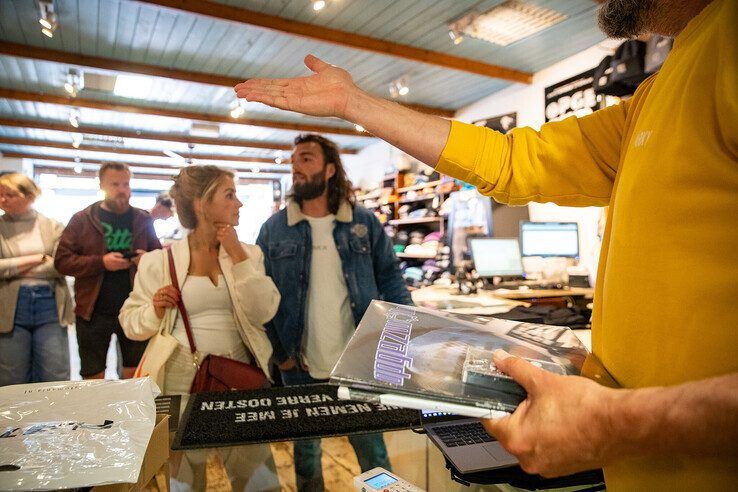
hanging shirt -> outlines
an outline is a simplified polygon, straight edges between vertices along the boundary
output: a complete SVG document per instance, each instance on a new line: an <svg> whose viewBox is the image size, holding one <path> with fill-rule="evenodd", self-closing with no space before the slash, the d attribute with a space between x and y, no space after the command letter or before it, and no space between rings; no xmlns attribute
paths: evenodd
<svg viewBox="0 0 738 492"><path fill-rule="evenodd" d="M335 221L335 214L319 218L306 217L311 227L312 249L305 330L303 337L303 361L308 367L310 375L316 379L326 379L355 330L355 324L351 310L349 296L338 251L333 236Z"/></svg>

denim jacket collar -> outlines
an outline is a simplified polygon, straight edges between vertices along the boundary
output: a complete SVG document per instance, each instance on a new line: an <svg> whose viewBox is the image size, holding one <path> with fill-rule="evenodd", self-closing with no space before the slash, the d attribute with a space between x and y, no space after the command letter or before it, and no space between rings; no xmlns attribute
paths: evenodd
<svg viewBox="0 0 738 492"><path fill-rule="evenodd" d="M302 212L298 203L289 199L287 207L287 218L288 226L291 227L304 220L307 218ZM353 213L351 205L348 201L342 202L336 215L336 219L338 222L351 223L353 220Z"/></svg>

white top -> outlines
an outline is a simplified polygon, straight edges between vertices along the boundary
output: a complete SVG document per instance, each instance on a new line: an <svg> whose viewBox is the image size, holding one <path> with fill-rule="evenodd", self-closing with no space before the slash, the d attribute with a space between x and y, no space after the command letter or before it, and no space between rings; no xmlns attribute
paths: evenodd
<svg viewBox="0 0 738 492"><path fill-rule="evenodd" d="M239 334L233 314L233 305L222 273L218 278L218 286L214 285L208 276L187 275L182 288L182 300L187 310L196 347L200 353L210 353L243 361L250 359L246 348ZM185 347L190 347L182 318L178 315L172 335Z"/></svg>
<svg viewBox="0 0 738 492"><path fill-rule="evenodd" d="M312 253L306 315L306 325L303 337L303 362L307 365L310 375L316 379L327 379L331 371L355 330L348 292L340 258L333 237L333 232L335 225L335 214L320 218L306 217L311 227L312 243Z"/></svg>

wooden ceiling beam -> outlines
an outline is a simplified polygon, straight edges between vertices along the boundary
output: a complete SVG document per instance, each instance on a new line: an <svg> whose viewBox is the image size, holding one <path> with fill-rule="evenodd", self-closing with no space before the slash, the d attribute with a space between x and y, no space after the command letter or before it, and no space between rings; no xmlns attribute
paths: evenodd
<svg viewBox="0 0 738 492"><path fill-rule="evenodd" d="M270 15L259 12L204 0L139 0L144 2L187 12L260 27L342 46L406 59L489 77L527 84L532 83L532 74L501 66L489 64L470 59L392 42L381 39Z"/></svg>
<svg viewBox="0 0 738 492"><path fill-rule="evenodd" d="M77 129L66 123L50 121L6 118L0 117L0 126L6 126L57 131L73 133L87 134L160 141L164 141L191 144L199 144L232 147L292 151L292 145L272 142L254 141L212 138L170 134L148 133L92 126L80 125ZM341 154L354 154L358 151L351 149L342 149ZM264 158L264 162L271 161L271 159ZM287 162L286 158L283 162Z"/></svg>
<svg viewBox="0 0 738 492"><path fill-rule="evenodd" d="M365 132L360 132L352 128L343 128L331 126L266 120L250 118L240 118L236 119L218 115L152 107L130 104L115 104L96 100L88 98L61 96L44 93L35 93L0 87L0 98L55 104L74 107L81 107L118 112L127 113L152 115L199 121L263 127L302 132L325 134L350 135L357 137L373 137Z"/></svg>
<svg viewBox="0 0 738 492"><path fill-rule="evenodd" d="M101 160L97 162L65 156L52 156L40 154L35 154L22 152L8 151L2 153L3 157L16 158L25 158L39 160L66 162L85 165L99 165L103 162L111 162L108 160ZM179 169L183 166L170 165L155 163L135 163L125 162L135 171L136 168L145 168L169 170L174 169ZM251 168L230 166L230 169L237 172L253 172ZM266 174L286 174L290 171L282 170L263 170L262 172Z"/></svg>
<svg viewBox="0 0 738 492"><path fill-rule="evenodd" d="M131 155L155 157L169 157L160 151L128 148L120 147L110 147L94 145L89 145L81 144L77 149L70 143L54 141L0 136L0 144L51 148L76 151L99 152L126 155ZM264 160L241 156L223 155L213 155L190 154L181 156L184 158L189 158L197 160L237 162L263 163ZM273 160L267 160L273 164L276 165Z"/></svg>
<svg viewBox="0 0 738 492"><path fill-rule="evenodd" d="M98 171L82 170L79 174L72 169L63 167L49 166L34 166L34 172L54 174L58 176L84 177L93 178L98 178ZM276 181L274 178L241 177L237 176L238 184L259 183ZM172 175L164 174L156 174L142 173L141 176L144 176L149 179L167 180L172 178Z"/></svg>
<svg viewBox="0 0 738 492"><path fill-rule="evenodd" d="M226 87L231 87L248 79L224 76L216 74L174 69L159 66L65 52L51 49L3 41L0 41L0 53L5 55L72 65L82 67L93 68L126 73L131 73ZM413 104L403 104L406 106L424 113L450 118L454 116L455 111L442 108Z"/></svg>

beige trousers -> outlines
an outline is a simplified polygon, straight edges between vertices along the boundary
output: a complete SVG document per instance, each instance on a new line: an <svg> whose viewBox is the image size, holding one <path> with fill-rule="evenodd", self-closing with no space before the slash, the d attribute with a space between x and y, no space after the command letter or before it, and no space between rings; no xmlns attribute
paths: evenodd
<svg viewBox="0 0 738 492"><path fill-rule="evenodd" d="M172 467L172 479L189 486L196 491L206 490L206 464L208 455L214 452L220 454L234 492L251 491L279 491L280 487L275 465L269 444L252 445L217 448L209 448L183 451L178 467L175 462ZM190 350L180 344L167 362L165 369L164 394L182 394L181 412L185 410L189 395L189 390L196 371Z"/></svg>

